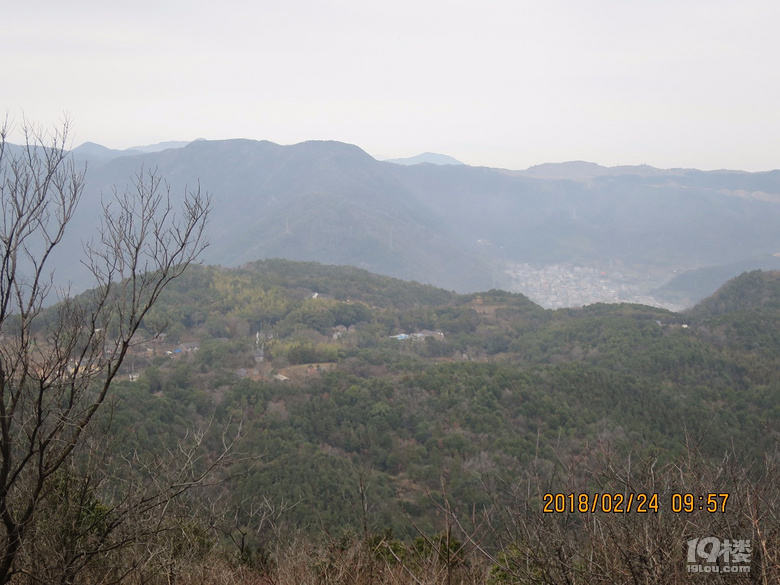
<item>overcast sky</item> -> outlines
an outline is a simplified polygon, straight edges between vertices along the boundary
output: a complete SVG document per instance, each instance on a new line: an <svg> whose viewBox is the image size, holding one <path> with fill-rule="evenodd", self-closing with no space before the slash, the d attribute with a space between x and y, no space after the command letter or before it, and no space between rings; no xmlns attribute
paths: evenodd
<svg viewBox="0 0 780 585"><path fill-rule="evenodd" d="M759 0L671 0L407 1L197 0L108 2L104 0L49 1L3 2L0 44L0 104L16 121L22 116L50 126L66 113L72 118L74 146L89 140L115 149L170 140L252 138L290 144L310 139L332 139L356 144L378 158L411 156L427 150L448 154L469 164L522 169L545 162L587 160L604 165L647 164L663 168L682 167L766 170L780 167L780 2Z"/></svg>

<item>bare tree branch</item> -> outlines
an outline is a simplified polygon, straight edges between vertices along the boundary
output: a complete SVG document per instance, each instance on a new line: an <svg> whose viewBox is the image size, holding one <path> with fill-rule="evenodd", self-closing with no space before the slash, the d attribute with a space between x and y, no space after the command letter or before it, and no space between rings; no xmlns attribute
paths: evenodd
<svg viewBox="0 0 780 585"><path fill-rule="evenodd" d="M86 169L78 169L67 151L69 128L67 119L60 128L49 134L23 120L21 128L25 143L19 147L6 142L10 127L7 121L0 129L0 369L0 583L9 582L15 573L30 571L16 563L44 499L57 484L59 472L67 467L102 405L143 320L168 284L197 259L207 244L204 233L211 198L198 187L185 192L180 210L172 204L170 189L156 170L141 169L126 192L115 191L104 204L99 235L85 245L85 264L94 276L94 290L75 298L66 293L53 309L44 309L54 290L52 253L62 241L77 208L85 185ZM180 478L174 486L149 496L145 510L157 509L204 479L204 474ZM192 472L195 452L186 452L181 474Z"/></svg>

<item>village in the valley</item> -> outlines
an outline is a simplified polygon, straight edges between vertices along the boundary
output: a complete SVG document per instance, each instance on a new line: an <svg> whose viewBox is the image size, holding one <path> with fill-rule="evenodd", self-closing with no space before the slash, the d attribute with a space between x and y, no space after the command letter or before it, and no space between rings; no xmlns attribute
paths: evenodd
<svg viewBox="0 0 780 585"><path fill-rule="evenodd" d="M536 266L527 264L515 264L507 271L511 279L511 290L528 296L531 300L545 308L577 307L597 303L633 303L659 307L677 311L684 308L656 298L642 291L647 289L643 277L638 271L621 266L604 269L563 264Z"/></svg>

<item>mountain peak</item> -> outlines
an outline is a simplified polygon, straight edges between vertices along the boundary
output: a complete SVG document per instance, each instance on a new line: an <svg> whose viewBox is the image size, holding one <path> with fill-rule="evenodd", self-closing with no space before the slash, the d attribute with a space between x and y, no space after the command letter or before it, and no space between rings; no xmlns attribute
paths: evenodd
<svg viewBox="0 0 780 585"><path fill-rule="evenodd" d="M181 148L187 146L192 141L164 141L156 144L135 146L126 150L131 151L137 151L146 153L157 152L173 148ZM197 140L203 140L202 138Z"/></svg>
<svg viewBox="0 0 780 585"><path fill-rule="evenodd" d="M464 163L452 157L447 155L429 152L426 152L415 156L406 158L390 159L386 159L385 162L390 162L395 164L408 165L424 164L425 163L439 165L463 165Z"/></svg>
<svg viewBox="0 0 780 585"><path fill-rule="evenodd" d="M140 151L130 149L122 150L111 149L102 145L88 141L73 149L72 152L78 155L90 157L97 157L105 159L110 159L125 156L141 154Z"/></svg>
<svg viewBox="0 0 780 585"><path fill-rule="evenodd" d="M649 176L661 174L681 174L682 168L674 171L664 171L648 165L630 165L607 167L595 163L584 161L569 161L560 163L545 163L533 166L524 171L520 171L520 174L535 178L585 180L601 176L613 176L632 175Z"/></svg>

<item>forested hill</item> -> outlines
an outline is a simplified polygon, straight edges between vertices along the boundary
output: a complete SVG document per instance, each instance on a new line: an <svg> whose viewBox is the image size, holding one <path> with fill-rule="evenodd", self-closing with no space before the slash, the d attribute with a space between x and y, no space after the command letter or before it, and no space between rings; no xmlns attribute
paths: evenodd
<svg viewBox="0 0 780 585"><path fill-rule="evenodd" d="M740 312L765 310L772 311L780 310L780 272L752 271L728 282L714 294L689 311L690 315L699 317L721 315Z"/></svg>
<svg viewBox="0 0 780 585"><path fill-rule="evenodd" d="M171 320L165 339L141 343L131 351L122 381L115 386L121 399L113 417L130 432L128 445L169 444L166 435L201 420L244 419L244 452L260 458L228 484L237 501L259 493L273 501L298 501L286 519L310 530L371 522L372 528L410 531L399 506L431 530L436 522L426 492L439 493L444 478L449 495L467 507L488 501L482 483L487 476L515 482L533 460L554 485L560 465L592 460L594 448L618 457L657 457L662 463L682 454L694 441L700 454L715 461L737 444L746 462L773 450L780 417L780 311L777 273L746 273L687 315L639 305L595 305L577 309L545 311L523 296L497 291L462 295L344 267L274 260L250 264L241 269L195 266L171 286L149 318ZM706 306L732 306L723 299L744 297L743 291L760 291L752 302L736 307L744 317L760 305L760 318L731 319ZM361 519L358 486L369 477L368 518Z"/></svg>

